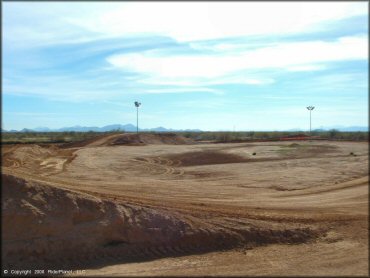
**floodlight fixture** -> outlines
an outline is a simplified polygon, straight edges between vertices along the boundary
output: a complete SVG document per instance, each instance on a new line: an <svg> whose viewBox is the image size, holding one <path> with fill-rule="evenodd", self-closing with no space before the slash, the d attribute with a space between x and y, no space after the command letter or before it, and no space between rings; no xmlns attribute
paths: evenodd
<svg viewBox="0 0 370 278"><path fill-rule="evenodd" d="M138 120L138 109L141 104L140 102L136 101L134 102L136 109L137 107L137 135L139 131Z"/></svg>
<svg viewBox="0 0 370 278"><path fill-rule="evenodd" d="M309 107L305 107L309 110L310 114L310 137L311 135L311 114L312 110L316 107L312 106L307 106Z"/></svg>

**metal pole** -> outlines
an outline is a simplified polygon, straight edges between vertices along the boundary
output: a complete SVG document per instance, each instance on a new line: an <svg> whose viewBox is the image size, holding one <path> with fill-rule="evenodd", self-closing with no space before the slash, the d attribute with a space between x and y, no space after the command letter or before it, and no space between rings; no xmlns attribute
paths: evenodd
<svg viewBox="0 0 370 278"><path fill-rule="evenodd" d="M135 104L134 102L136 109L137 107L137 135L139 131L138 120L138 112L139 106L142 104L140 102L136 101L135 100Z"/></svg>
<svg viewBox="0 0 370 278"><path fill-rule="evenodd" d="M310 129L309 134L311 137L311 114L312 110L316 107L311 106L307 106L309 107L305 107L309 110L310 114Z"/></svg>
<svg viewBox="0 0 370 278"><path fill-rule="evenodd" d="M138 106L137 108L137 135L138 133Z"/></svg>

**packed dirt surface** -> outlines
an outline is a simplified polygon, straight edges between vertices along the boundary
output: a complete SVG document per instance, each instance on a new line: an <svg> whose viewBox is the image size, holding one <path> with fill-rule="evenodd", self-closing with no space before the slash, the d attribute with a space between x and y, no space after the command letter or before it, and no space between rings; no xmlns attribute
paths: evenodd
<svg viewBox="0 0 370 278"><path fill-rule="evenodd" d="M134 138L135 134L110 136L64 146L14 145L2 146L3 222L3 268L32 267L60 269L85 269L84 275L128 276L201 275L368 275L368 142L301 141L211 144L194 144L186 139L171 135Z"/></svg>

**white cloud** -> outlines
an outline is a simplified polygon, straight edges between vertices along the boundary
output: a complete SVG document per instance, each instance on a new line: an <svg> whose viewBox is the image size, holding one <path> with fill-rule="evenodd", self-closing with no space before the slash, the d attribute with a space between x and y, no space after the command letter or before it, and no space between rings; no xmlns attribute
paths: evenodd
<svg viewBox="0 0 370 278"><path fill-rule="evenodd" d="M174 86L190 87L195 86L207 86L225 84L237 84L256 85L271 84L275 82L275 80L271 78L264 78L251 73L245 74L240 73L238 74L234 74L231 76L225 76L214 79L212 78L206 78L197 76L189 77L174 77L170 78L165 76L154 76L138 80L138 83L149 85Z"/></svg>
<svg viewBox="0 0 370 278"><path fill-rule="evenodd" d="M319 24L329 21L342 19L358 15L365 15L367 10L367 2L361 2L354 3L348 2L281 2L277 3L269 2L171 2L147 2L143 3L124 3L109 11L104 11L98 16L85 15L78 17L69 17L69 22L92 31L113 36L127 36L141 34L156 34L169 36L179 41L192 41L248 35L294 33L317 28Z"/></svg>
<svg viewBox="0 0 370 278"><path fill-rule="evenodd" d="M215 80L210 80L209 79L208 84L212 85L225 84L236 84L255 85L260 85L271 84L275 82L275 80L271 78L265 78L261 76L259 76L255 74L250 73L246 73L242 74L243 73L239 74L236 74L232 76L228 77L213 79Z"/></svg>
<svg viewBox="0 0 370 278"><path fill-rule="evenodd" d="M17 47L28 47L62 43L71 43L84 42L106 38L123 37L133 37L143 35L155 35L168 36L178 41L195 41L239 36L296 33L320 29L324 23L360 15L367 15L368 3L364 2L280 2L276 3L270 2L138 2L121 3L117 2L98 2L94 3L74 2L63 3L51 2L9 2L4 4L3 22L4 45L12 48ZM219 50L230 50L235 46L228 44L221 44L215 47Z"/></svg>
<svg viewBox="0 0 370 278"><path fill-rule="evenodd" d="M326 69L326 67L322 65L299 65L301 66L297 66L287 67L288 72L289 71L295 72L308 71L317 71Z"/></svg>
<svg viewBox="0 0 370 278"><path fill-rule="evenodd" d="M154 94L173 93L177 93L196 92L208 92L218 94L223 94L223 92L219 90L208 88L197 87L193 87L191 88L170 88L152 89L146 89L145 92L148 93Z"/></svg>
<svg viewBox="0 0 370 278"><path fill-rule="evenodd" d="M77 18L84 10L85 14L88 8L86 4L70 3L61 3L31 2L27 3L17 2L8 2L3 4L3 38L4 46L12 49L38 47L54 44L63 43L73 43L89 41L102 35L100 34L94 34L81 27L75 26L68 24L64 17L66 15Z"/></svg>
<svg viewBox="0 0 370 278"><path fill-rule="evenodd" d="M150 78L144 78L139 82L163 85L184 85L194 86L226 83L257 84L265 84L272 83L274 80L270 78L263 78L256 76L249 77L247 73L242 76L241 72L247 70L278 69L284 69L292 71L306 71L324 69L323 62L328 62L348 60L368 59L368 42L366 36L355 36L351 37L343 37L335 41L330 42L322 41L314 41L287 43L275 44L277 45L246 51L237 51L222 55L177 55L165 56L155 52L147 52L131 54L114 55L107 58L107 61L112 65L118 68L132 71L143 74Z"/></svg>
<svg viewBox="0 0 370 278"><path fill-rule="evenodd" d="M97 2L93 3L75 2L62 3L54 2L6 2L3 7L3 26L4 42L10 41L13 47L20 47L26 43L28 47L57 43L69 43L93 40L111 37L125 37L141 35L162 35L171 37L179 41L195 41L239 36L296 33L322 28L321 23L367 14L368 2L280 2L276 3L270 2L138 2ZM217 47L221 49L227 49L233 46L225 44Z"/></svg>

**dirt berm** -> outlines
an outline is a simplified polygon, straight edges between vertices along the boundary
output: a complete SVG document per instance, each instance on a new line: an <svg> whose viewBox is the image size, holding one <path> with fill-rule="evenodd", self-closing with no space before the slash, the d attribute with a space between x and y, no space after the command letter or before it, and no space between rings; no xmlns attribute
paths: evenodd
<svg viewBox="0 0 370 278"><path fill-rule="evenodd" d="M153 208L99 198L92 195L62 189L50 184L28 180L10 175L2 175L3 188L2 237L3 267L10 269L20 268L52 267L79 268L108 262L112 259L126 261L151 259L160 257L203 252L233 248L237 246L250 244L252 246L271 243L302 243L317 237L319 233L310 227L291 224L287 226L280 223L270 223L237 219L233 224L228 217L225 221L221 216L213 217L197 217L161 208Z"/></svg>
<svg viewBox="0 0 370 278"><path fill-rule="evenodd" d="M151 144L164 144L175 145L194 144L195 142L191 139L178 135L174 133L138 133L140 134L132 133L121 133L123 134L105 135L99 136L85 140L81 141L64 144L64 147L84 147L109 146L120 145L137 146Z"/></svg>

